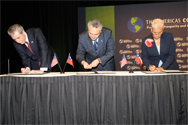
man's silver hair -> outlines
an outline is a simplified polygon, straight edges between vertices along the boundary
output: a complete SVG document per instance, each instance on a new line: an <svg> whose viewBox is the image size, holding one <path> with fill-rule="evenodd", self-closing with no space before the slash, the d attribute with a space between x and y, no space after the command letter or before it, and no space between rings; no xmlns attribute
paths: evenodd
<svg viewBox="0 0 188 125"><path fill-rule="evenodd" d="M10 26L7 32L8 32L9 35L12 36L14 35L15 31L18 31L21 35L23 31L24 30L22 26L18 24L13 24L15 25Z"/></svg>
<svg viewBox="0 0 188 125"><path fill-rule="evenodd" d="M96 28L98 28L99 27L101 31L103 26L102 23L99 19L94 18L96 19L91 19L88 23L88 30L91 25Z"/></svg>

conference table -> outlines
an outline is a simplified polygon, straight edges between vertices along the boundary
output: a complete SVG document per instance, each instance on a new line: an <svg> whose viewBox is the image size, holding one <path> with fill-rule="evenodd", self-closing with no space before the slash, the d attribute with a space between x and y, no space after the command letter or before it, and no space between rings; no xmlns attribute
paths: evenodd
<svg viewBox="0 0 188 125"><path fill-rule="evenodd" d="M130 73L127 71L113 71L105 72L68 72L62 73L56 72L36 74L29 74L13 73L0 75L0 124L188 124L188 71L175 73L173 72L163 72L159 73L135 71L134 73Z"/></svg>

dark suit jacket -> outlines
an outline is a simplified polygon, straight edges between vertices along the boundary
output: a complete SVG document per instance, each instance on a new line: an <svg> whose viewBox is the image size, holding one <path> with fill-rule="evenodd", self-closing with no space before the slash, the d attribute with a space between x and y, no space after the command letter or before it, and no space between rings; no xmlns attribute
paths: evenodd
<svg viewBox="0 0 188 125"><path fill-rule="evenodd" d="M147 47L145 43L145 40L148 38L154 39L152 35L153 34L151 34L142 40L142 56L143 64L147 67L145 68L149 69L149 64L154 65L157 67L160 59L163 63L161 67L166 70L178 70L179 68L179 67L175 59L176 53L175 51L176 49L173 37L174 36L170 33L164 32L161 37L160 40L160 55L159 55L155 42L156 41L152 42L153 47Z"/></svg>
<svg viewBox="0 0 188 125"><path fill-rule="evenodd" d="M96 54L96 52L93 44L91 39L90 38L88 34L88 31L86 31L79 35L79 41L77 49L77 53L76 58L79 63L80 63L84 60L89 64L91 64L94 59L100 58L101 62L97 67L92 69L92 71L114 71L115 69L114 57L115 51L115 43L112 35L112 31L110 30L111 29L103 28L98 40L98 50Z"/></svg>
<svg viewBox="0 0 188 125"><path fill-rule="evenodd" d="M25 45L25 44L22 45L15 42L13 43L21 58L22 58L22 62L25 67L30 67L31 70L39 70L41 66L42 67L48 67L48 71L52 70L51 69L51 62L53 58L54 54L54 53L53 49L49 46L47 44L46 39L43 34L41 30L42 29L36 28L32 28L26 31L30 45L32 50L35 55L35 56L32 53ZM41 64L40 67L38 64L40 60ZM36 56L36 58L34 57Z"/></svg>

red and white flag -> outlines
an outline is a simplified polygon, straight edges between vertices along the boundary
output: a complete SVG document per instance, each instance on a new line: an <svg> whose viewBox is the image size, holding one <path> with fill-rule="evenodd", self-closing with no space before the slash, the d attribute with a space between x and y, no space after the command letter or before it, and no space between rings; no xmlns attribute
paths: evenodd
<svg viewBox="0 0 188 125"><path fill-rule="evenodd" d="M127 65L127 61L124 54L123 55L121 63L121 69L126 63Z"/></svg>
<svg viewBox="0 0 188 125"><path fill-rule="evenodd" d="M73 66L74 69L73 59L72 61L72 59L70 55L70 53L67 60L67 63Z"/></svg>
<svg viewBox="0 0 188 125"><path fill-rule="evenodd" d="M139 55L138 52L135 59L135 62L137 62L141 65L139 66L142 66L142 60Z"/></svg>

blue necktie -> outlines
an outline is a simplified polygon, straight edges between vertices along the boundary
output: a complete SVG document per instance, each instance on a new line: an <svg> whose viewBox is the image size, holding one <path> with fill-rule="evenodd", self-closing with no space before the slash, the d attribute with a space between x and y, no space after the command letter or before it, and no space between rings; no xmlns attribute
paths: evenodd
<svg viewBox="0 0 188 125"><path fill-rule="evenodd" d="M97 51L98 45L97 38L94 42L94 46L96 53Z"/></svg>

